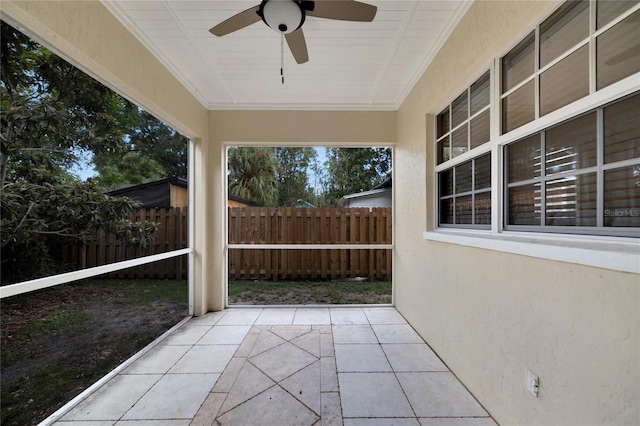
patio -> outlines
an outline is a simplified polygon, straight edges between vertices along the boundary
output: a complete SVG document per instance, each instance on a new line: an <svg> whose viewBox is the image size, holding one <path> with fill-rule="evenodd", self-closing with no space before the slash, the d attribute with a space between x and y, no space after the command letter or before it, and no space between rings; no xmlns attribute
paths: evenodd
<svg viewBox="0 0 640 426"><path fill-rule="evenodd" d="M273 425L496 425L491 417L395 309L390 307L332 308L234 308L190 319L180 324L132 360L121 367L99 387L68 410L54 414L47 422L61 425Z"/></svg>

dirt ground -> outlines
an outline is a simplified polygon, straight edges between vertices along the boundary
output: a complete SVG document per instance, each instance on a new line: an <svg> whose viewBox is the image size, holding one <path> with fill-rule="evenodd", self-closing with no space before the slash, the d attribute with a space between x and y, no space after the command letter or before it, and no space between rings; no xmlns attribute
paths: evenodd
<svg viewBox="0 0 640 426"><path fill-rule="evenodd" d="M110 280L61 286L3 300L0 313L1 325L1 425L36 425L93 383L155 339L187 315L186 282L154 281L116 282Z"/></svg>

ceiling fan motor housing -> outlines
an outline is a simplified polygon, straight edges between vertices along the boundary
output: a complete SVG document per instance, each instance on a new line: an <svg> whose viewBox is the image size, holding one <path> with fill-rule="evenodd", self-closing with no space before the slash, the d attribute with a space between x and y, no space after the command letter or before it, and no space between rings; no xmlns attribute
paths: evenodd
<svg viewBox="0 0 640 426"><path fill-rule="evenodd" d="M263 0L257 13L269 27L283 34L288 34L300 28L304 22L305 18L305 13L301 1L289 0Z"/></svg>

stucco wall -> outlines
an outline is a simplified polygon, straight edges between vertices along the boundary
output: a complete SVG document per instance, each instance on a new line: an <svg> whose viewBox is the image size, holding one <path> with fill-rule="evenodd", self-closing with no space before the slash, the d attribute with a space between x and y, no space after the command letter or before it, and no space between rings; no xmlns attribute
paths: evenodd
<svg viewBox="0 0 640 426"><path fill-rule="evenodd" d="M640 399L639 344L640 276L632 274L433 241L423 240L422 232L432 227L435 210L432 197L434 160L433 115L490 66L492 58L497 57L533 27L556 3L538 1L498 2L475 2L399 110L394 183L396 205L395 300L398 309L497 420L500 424L562 424L571 425L638 424ZM525 390L525 369L530 369L540 377L540 397L535 398Z"/></svg>

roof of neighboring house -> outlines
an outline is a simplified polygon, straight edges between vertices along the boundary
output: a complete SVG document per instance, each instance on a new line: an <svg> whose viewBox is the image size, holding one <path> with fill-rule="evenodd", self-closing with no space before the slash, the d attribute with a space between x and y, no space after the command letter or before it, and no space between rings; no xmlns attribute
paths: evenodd
<svg viewBox="0 0 640 426"><path fill-rule="evenodd" d="M248 199L243 198L232 194L228 194L228 200L232 200L237 202L253 206L254 206L258 205L254 202Z"/></svg>
<svg viewBox="0 0 640 426"><path fill-rule="evenodd" d="M392 178L390 177L380 184L368 191L364 191L356 193L348 194L342 197L338 202L338 206L343 206L347 201L358 198L363 198L374 197L380 194L386 193L392 190Z"/></svg>
<svg viewBox="0 0 640 426"><path fill-rule="evenodd" d="M303 208L314 208L316 207L312 204L304 200L300 199L299 199L292 203L292 207Z"/></svg>
<svg viewBox="0 0 640 426"><path fill-rule="evenodd" d="M187 179L179 177L168 178L137 185L133 185L107 192L108 195L117 196L126 196L135 199L140 202L142 208L167 208L171 206L170 189L171 185L187 188L188 184Z"/></svg>
<svg viewBox="0 0 640 426"><path fill-rule="evenodd" d="M110 195L125 195L130 192L134 190L142 190L160 185L167 183L183 187L188 187L188 180L184 178L180 177L171 177L159 180L135 185L129 185L121 187L115 190L110 191L106 192Z"/></svg>
<svg viewBox="0 0 640 426"><path fill-rule="evenodd" d="M344 201L351 199L365 197L369 197L388 192L390 188L388 186L387 188L373 189L372 190L349 194L342 197L338 202L338 204L340 204Z"/></svg>
<svg viewBox="0 0 640 426"><path fill-rule="evenodd" d="M388 188L392 188L392 177L390 177L385 180L385 181L378 185L373 188L372 189L372 190L379 189Z"/></svg>

